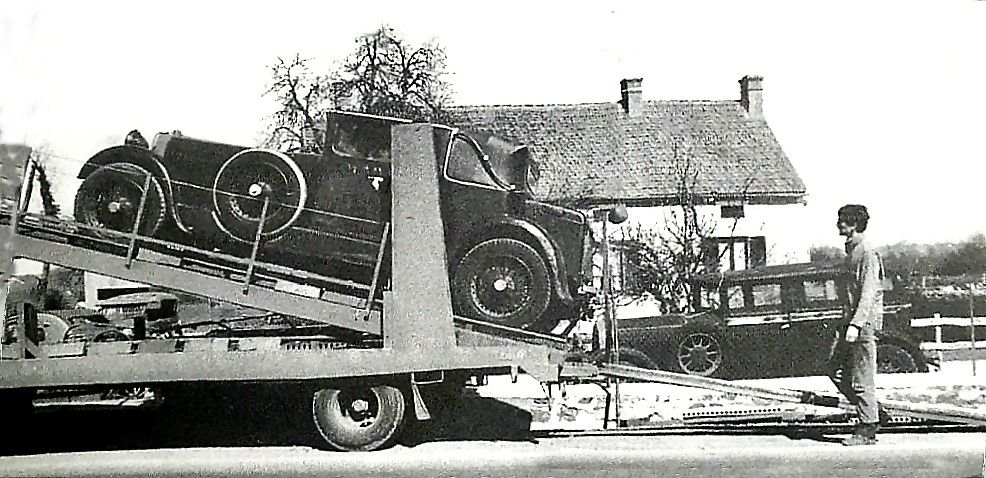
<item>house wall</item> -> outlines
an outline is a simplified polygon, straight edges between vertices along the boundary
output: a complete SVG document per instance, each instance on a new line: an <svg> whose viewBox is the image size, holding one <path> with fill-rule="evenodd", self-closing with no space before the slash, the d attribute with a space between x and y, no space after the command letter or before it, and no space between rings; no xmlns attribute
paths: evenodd
<svg viewBox="0 0 986 478"><path fill-rule="evenodd" d="M744 218L737 219L721 218L720 206L697 206L699 220L715 225L714 235L722 237L737 236L764 236L766 240L767 265L808 262L811 244L816 243L818 238L807 237L802 233L807 225L804 204L792 205L744 205ZM670 221L681 220L681 208L673 207L654 207L652 208L628 208L629 218L623 225L611 228L611 239L620 239L624 232L639 228L646 230L661 230Z"/></svg>
<svg viewBox="0 0 986 478"><path fill-rule="evenodd" d="M804 205L744 205L744 218L736 220L721 217L719 206L698 206L699 220L715 225L714 235L719 236L764 236L766 243L766 261L768 265L805 262L810 260L810 247L818 238L808 237L802 233L807 225ZM681 209L673 207L656 207L652 208L628 208L628 220L620 226L607 225L611 240L618 241L635 229L660 231L668 221L681 220ZM632 300L617 294L617 315L622 318L650 316L660 314L660 304L652 299ZM620 288L619 267L620 253L614 249L611 253L610 265L614 275L614 291ZM595 287L601 287L602 256L597 253L594 258ZM594 237L601 238L600 221L593 221Z"/></svg>

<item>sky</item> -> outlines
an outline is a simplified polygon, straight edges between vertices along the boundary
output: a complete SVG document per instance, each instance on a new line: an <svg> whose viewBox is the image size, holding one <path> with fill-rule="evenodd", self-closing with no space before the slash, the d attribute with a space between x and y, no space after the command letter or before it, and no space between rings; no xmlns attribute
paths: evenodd
<svg viewBox="0 0 986 478"><path fill-rule="evenodd" d="M983 188L986 183L986 0L773 2L759 1L605 2L430 2L276 2L69 2L0 0L0 140L48 147L56 155L55 174L63 202L72 201L74 176L84 160L102 148L121 143L127 131L137 128L149 138L159 131L181 130L185 135L245 145L258 144L266 117L276 109L270 97L263 97L275 59L300 54L313 60L315 68L327 68L354 49L354 38L387 23L414 44L434 39L446 49L454 104L543 104L617 101L620 79L642 77L644 99L722 100L739 98L739 78L750 73L764 76L764 115L807 187L806 233L818 245L841 245L834 228L834 212L844 203L865 203L873 216L868 234L874 243L961 241L986 229Z"/></svg>

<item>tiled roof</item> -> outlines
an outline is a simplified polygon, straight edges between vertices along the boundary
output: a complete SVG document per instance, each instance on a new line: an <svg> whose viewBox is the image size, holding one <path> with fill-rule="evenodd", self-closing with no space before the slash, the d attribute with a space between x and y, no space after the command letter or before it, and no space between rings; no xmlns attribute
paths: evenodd
<svg viewBox="0 0 986 478"><path fill-rule="evenodd" d="M700 202L741 199L749 203L782 203L801 202L804 198L805 186L764 120L751 119L738 101L643 101L639 115L629 116L620 103L600 103L565 105L463 106L450 108L452 123L462 128L485 130L529 146L540 171L540 177L534 186L535 194L542 199L577 205L603 204L617 202L640 206L678 203L681 190L691 190ZM685 177L691 188L680 187Z"/></svg>

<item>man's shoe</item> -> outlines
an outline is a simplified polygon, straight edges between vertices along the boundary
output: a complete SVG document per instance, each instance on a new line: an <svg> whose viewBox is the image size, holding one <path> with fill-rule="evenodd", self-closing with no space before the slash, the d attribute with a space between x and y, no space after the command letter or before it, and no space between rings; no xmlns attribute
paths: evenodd
<svg viewBox="0 0 986 478"><path fill-rule="evenodd" d="M886 411L882 405L878 408L878 421L880 428L889 424L892 418L890 414Z"/></svg>
<svg viewBox="0 0 986 478"><path fill-rule="evenodd" d="M876 434L879 425L875 423L873 424L858 424L851 436L841 442L845 446L853 446L872 445L877 443Z"/></svg>

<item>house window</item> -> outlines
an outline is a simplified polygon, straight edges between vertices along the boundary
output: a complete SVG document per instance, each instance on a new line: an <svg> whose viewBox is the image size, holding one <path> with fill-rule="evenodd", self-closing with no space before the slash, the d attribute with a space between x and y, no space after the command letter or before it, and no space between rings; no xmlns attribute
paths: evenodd
<svg viewBox="0 0 986 478"><path fill-rule="evenodd" d="M764 236L732 236L730 237L711 237L703 239L703 249L705 256L706 266L720 270L741 270L766 265L766 242Z"/></svg>
<svg viewBox="0 0 986 478"><path fill-rule="evenodd" d="M722 205L721 208L720 214L722 218L737 219L745 217L744 205Z"/></svg>

